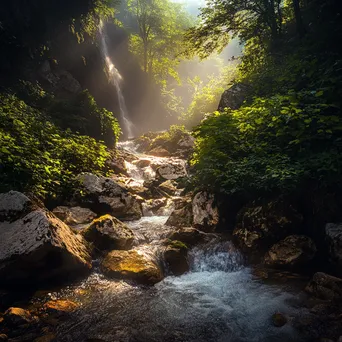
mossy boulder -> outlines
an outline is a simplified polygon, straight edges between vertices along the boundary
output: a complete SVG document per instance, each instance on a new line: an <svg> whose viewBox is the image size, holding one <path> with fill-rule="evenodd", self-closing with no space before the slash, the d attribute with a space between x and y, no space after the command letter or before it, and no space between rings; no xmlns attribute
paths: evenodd
<svg viewBox="0 0 342 342"><path fill-rule="evenodd" d="M105 215L97 219L96 219L85 229L81 233L85 239L93 244L95 248L101 251L106 250L118 249L119 250L126 250L131 248L133 244L134 240L134 235L131 229L130 229L123 223L121 221L110 215Z"/></svg>
<svg viewBox="0 0 342 342"><path fill-rule="evenodd" d="M163 273L160 266L146 256L137 252L136 250L126 251L118 251L114 250L106 255L101 264L102 273L111 278L123 279L133 281L140 284L148 285L152 285L157 283L163 279Z"/></svg>
<svg viewBox="0 0 342 342"><path fill-rule="evenodd" d="M174 275L178 276L183 274L189 271L189 265L187 259L188 249L187 245L180 241L176 241L168 240L166 244L165 250L163 254L165 262L169 271Z"/></svg>

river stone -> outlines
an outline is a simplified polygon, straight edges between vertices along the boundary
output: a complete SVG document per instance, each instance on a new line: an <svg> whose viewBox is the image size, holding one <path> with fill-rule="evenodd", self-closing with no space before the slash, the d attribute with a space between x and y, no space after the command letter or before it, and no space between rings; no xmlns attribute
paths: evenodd
<svg viewBox="0 0 342 342"><path fill-rule="evenodd" d="M171 196L174 196L176 194L177 190L174 180L173 182L171 179L160 184L159 187L163 192Z"/></svg>
<svg viewBox="0 0 342 342"><path fill-rule="evenodd" d="M265 256L265 262L267 265L288 267L301 266L305 265L311 261L314 257L317 250L314 242L309 237L305 236L296 235L292 235L272 246Z"/></svg>
<svg viewBox="0 0 342 342"><path fill-rule="evenodd" d="M326 240L328 248L330 261L335 264L337 264L341 269L342 267L342 224L340 224L328 223L325 228Z"/></svg>
<svg viewBox="0 0 342 342"><path fill-rule="evenodd" d="M114 179L101 176L100 177L90 173L83 173L77 177L81 188L75 193L73 202L88 207L96 213L100 215L109 214L114 216L121 220L139 220L142 216L142 211L139 203L134 196L131 195L125 187L117 183Z"/></svg>
<svg viewBox="0 0 342 342"><path fill-rule="evenodd" d="M342 279L320 272L316 272L313 277L308 284L305 289L306 292L318 298L326 300L338 300L342 298Z"/></svg>
<svg viewBox="0 0 342 342"><path fill-rule="evenodd" d="M38 283L42 281L53 279L68 279L74 276L88 272L91 268L91 260L86 241L80 236L75 235L70 228L51 213L45 209L39 208L25 214L26 207L21 206L15 209L10 208L11 218L13 218L13 212L16 211L16 217L24 216L14 221L0 222L0 284L8 285L12 284L17 286L20 281L27 283ZM0 208L4 214L9 207ZM23 209L23 215L20 215L20 208ZM28 197L24 202L29 203ZM4 217L8 217L5 213Z"/></svg>
<svg viewBox="0 0 342 342"><path fill-rule="evenodd" d="M187 174L187 172L184 165L182 164L166 164L168 165L163 165L159 167L156 171L157 175L162 179L167 180L175 180L179 178L185 177Z"/></svg>
<svg viewBox="0 0 342 342"><path fill-rule="evenodd" d="M219 222L219 215L218 210L214 203L215 201L214 196L205 192L198 192L195 196L192 202L193 222L194 226L198 229L206 231L213 231L216 227Z"/></svg>
<svg viewBox="0 0 342 342"><path fill-rule="evenodd" d="M261 252L265 252L274 244L288 236L300 230L302 222L302 216L294 209L292 205L280 199L267 202L253 202L241 210L238 214L236 227L233 233L235 239L240 248L247 252L257 253Z"/></svg>
<svg viewBox="0 0 342 342"><path fill-rule="evenodd" d="M28 310L23 310L25 309L14 307L10 307L4 314L4 321L8 326L15 327L26 325L29 325L38 323L38 318L32 315Z"/></svg>
<svg viewBox="0 0 342 342"><path fill-rule="evenodd" d="M159 266L150 259L134 250L128 251L116 251L116 250L109 253L102 261L101 266L102 271L106 276L121 279L131 280L140 284L151 285L157 283L163 279L163 275Z"/></svg>
<svg viewBox="0 0 342 342"><path fill-rule="evenodd" d="M82 231L82 234L86 240L94 244L95 247L99 250L110 250L115 249L124 250L129 249L132 247L134 240L134 235L132 231L123 223L114 217L109 215L105 215L93 221L89 227Z"/></svg>
<svg viewBox="0 0 342 342"><path fill-rule="evenodd" d="M44 304L43 308L47 313L52 315L55 316L61 316L69 314L75 311L76 311L79 306L78 304L72 301L68 300L51 300Z"/></svg>
<svg viewBox="0 0 342 342"><path fill-rule="evenodd" d="M151 160L147 159L142 159L138 160L132 163L134 164L138 167L141 168L145 168L151 165Z"/></svg>
<svg viewBox="0 0 342 342"><path fill-rule="evenodd" d="M194 228L190 227L186 228L182 228L172 233L167 238L173 241L179 241L187 245L192 246L203 243L208 242L213 238L213 234L207 234Z"/></svg>
<svg viewBox="0 0 342 342"><path fill-rule="evenodd" d="M183 243L179 241L169 241L165 249L163 254L165 262L169 271L175 276L179 276L189 271L189 265L187 259L188 247Z"/></svg>
<svg viewBox="0 0 342 342"><path fill-rule="evenodd" d="M56 216L65 223L69 225L77 225L86 224L91 222L95 219L97 215L94 212L87 208L75 207L58 206L52 211L55 216Z"/></svg>
<svg viewBox="0 0 342 342"><path fill-rule="evenodd" d="M166 223L167 226L180 227L187 227L192 226L193 221L193 217L191 204L189 204L184 207L180 209L174 210L171 214Z"/></svg>
<svg viewBox="0 0 342 342"><path fill-rule="evenodd" d="M168 151L164 148L160 147L156 147L152 149L147 153L150 155L158 157L170 157L170 155L169 151Z"/></svg>

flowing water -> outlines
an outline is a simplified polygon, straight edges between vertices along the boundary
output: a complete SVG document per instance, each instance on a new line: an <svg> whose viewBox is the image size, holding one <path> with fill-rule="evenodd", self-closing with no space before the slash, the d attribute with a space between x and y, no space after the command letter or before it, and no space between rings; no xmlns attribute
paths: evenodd
<svg viewBox="0 0 342 342"><path fill-rule="evenodd" d="M106 65L106 67L111 83L115 86L117 93L120 110L121 117L123 126L129 139L134 138L134 125L130 120L128 116L128 112L125 99L122 91L121 84L123 79L117 68L115 66L110 57L108 49L107 40L107 36L104 24L101 20L99 31L101 47L101 52Z"/></svg>
<svg viewBox="0 0 342 342"><path fill-rule="evenodd" d="M274 327L271 318L274 313L280 312L290 317L298 313L298 290L287 284L268 285L253 276L251 268L245 265L243 257L230 242L214 242L192 249L189 254L190 272L178 277L168 275L163 281L149 288L114 280L109 280L95 270L89 278L80 284L57 293L50 294L51 298L71 298L82 303L82 307L57 329L57 341L66 342L106 341L111 342L249 342L280 342L301 341L289 323L281 328ZM129 223L136 236L135 248L159 262L160 241L175 228L167 227L165 223L172 209L172 204L159 216L145 216L141 220ZM135 181L141 182L144 177L142 170L132 167L129 172L136 177ZM149 158L155 162L166 163L168 159L139 155L140 160ZM120 145L133 153L135 149L131 142Z"/></svg>

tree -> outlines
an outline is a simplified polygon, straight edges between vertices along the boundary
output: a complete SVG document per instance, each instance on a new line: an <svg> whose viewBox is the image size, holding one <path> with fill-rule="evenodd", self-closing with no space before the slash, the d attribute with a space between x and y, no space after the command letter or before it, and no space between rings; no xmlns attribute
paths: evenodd
<svg viewBox="0 0 342 342"><path fill-rule="evenodd" d="M166 79L170 75L174 78L178 77L176 70L179 60L178 56L183 44L183 33L191 24L191 17L188 15L180 4L175 4L168 0L129 0L127 10L133 22L132 24L129 19L127 23L131 29L130 43L132 52L139 56L144 71L155 78L159 82Z"/></svg>

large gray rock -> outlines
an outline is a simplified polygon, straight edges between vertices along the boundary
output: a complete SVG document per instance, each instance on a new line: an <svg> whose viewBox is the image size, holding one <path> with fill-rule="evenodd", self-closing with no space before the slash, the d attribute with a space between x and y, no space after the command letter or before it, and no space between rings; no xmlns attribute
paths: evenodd
<svg viewBox="0 0 342 342"><path fill-rule="evenodd" d="M0 203L4 204L4 200L9 198L16 198L11 205L0 206L2 217L0 224L0 284L8 285L12 284L17 285L21 281L28 283L36 283L47 280L54 279L67 279L88 272L91 268L91 259L86 241L80 236L75 235L70 228L51 213L43 208L35 208L28 198L24 198L23 194L13 192L5 194L0 194ZM32 206L32 211L27 212L26 208ZM14 220L13 213L16 213L16 220ZM6 216L6 209L10 214ZM14 203L18 204L17 208Z"/></svg>
<svg viewBox="0 0 342 342"><path fill-rule="evenodd" d="M30 199L22 193L14 191L11 191L7 193L0 193L0 222L6 221L10 222L14 221L18 219L29 212L34 205Z"/></svg>
<svg viewBox="0 0 342 342"><path fill-rule="evenodd" d="M128 190L119 184L113 179L95 175L90 173L84 173L78 176L78 180L81 188L74 194L74 202L84 206L88 207L99 215L109 214L116 217L121 220L136 220L141 218L142 214L141 206L138 200L128 192Z"/></svg>
<svg viewBox="0 0 342 342"><path fill-rule="evenodd" d="M327 246L328 246L329 255L331 262L336 264L340 267L342 267L342 224L338 224L330 223L326 225L325 229Z"/></svg>
<svg viewBox="0 0 342 342"><path fill-rule="evenodd" d="M305 291L314 296L321 299L328 300L336 300L342 298L342 279L320 272L316 272L313 277L306 287Z"/></svg>
<svg viewBox="0 0 342 342"><path fill-rule="evenodd" d="M315 255L317 250L314 242L309 237L300 235L292 235L272 246L265 256L265 264L275 266L288 267L303 266L309 263L313 259Z"/></svg>
<svg viewBox="0 0 342 342"><path fill-rule="evenodd" d="M187 227L192 226L193 222L193 217L191 204L189 204L184 207L183 208L174 210L171 214L166 223L167 226L180 227Z"/></svg>
<svg viewBox="0 0 342 342"><path fill-rule="evenodd" d="M216 227L219 222L219 213L217 208L215 204L215 200L213 195L205 192L198 192L195 196L192 202L193 222L194 226L198 229L206 231L213 231Z"/></svg>
<svg viewBox="0 0 342 342"><path fill-rule="evenodd" d="M58 206L52 211L55 216L56 216L65 223L72 226L81 225L86 224L91 222L95 219L97 215L94 212L87 208L75 207Z"/></svg>
<svg viewBox="0 0 342 342"><path fill-rule="evenodd" d="M285 238L287 236L299 232L302 224L302 217L294 208L291 204L281 199L277 199L272 201L259 203L254 202L242 209L239 213L237 219L237 224L233 234L238 246L247 252L257 253L262 252L266 252L272 245Z"/></svg>
<svg viewBox="0 0 342 342"><path fill-rule="evenodd" d="M82 234L87 241L93 243L94 247L100 250L111 250L115 249L122 250L129 249L132 247L134 240L134 235L132 231L127 226L117 219L109 215L105 215L93 221L89 227L82 231Z"/></svg>
<svg viewBox="0 0 342 342"><path fill-rule="evenodd" d="M187 173L185 166L183 163L172 163L174 164L170 164L164 165L159 167L156 172L158 176L165 180L175 180L179 178L186 177Z"/></svg>
<svg viewBox="0 0 342 342"><path fill-rule="evenodd" d="M242 83L236 83L230 88L224 92L221 98L218 109L220 111L222 111L226 108L230 108L234 110L238 109L241 107L250 91L250 86L247 85Z"/></svg>

